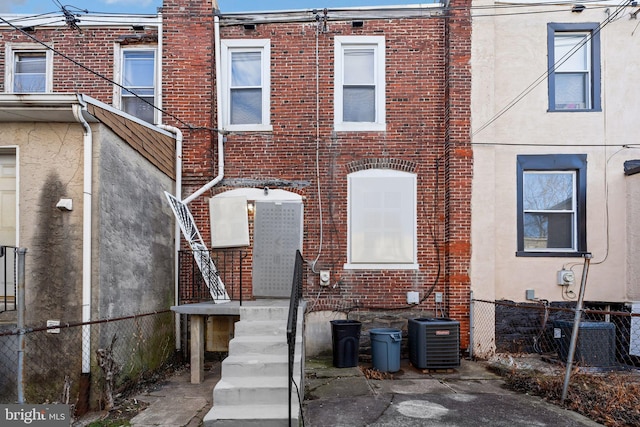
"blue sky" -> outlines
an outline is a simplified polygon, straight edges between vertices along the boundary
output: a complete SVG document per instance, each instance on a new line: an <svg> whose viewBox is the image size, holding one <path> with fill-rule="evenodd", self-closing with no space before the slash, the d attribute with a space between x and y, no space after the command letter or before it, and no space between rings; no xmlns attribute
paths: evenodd
<svg viewBox="0 0 640 427"><path fill-rule="evenodd" d="M270 1L246 0L218 0L219 7L222 12L281 10L342 7L373 6L403 4L425 3L425 0L321 0L274 0ZM158 7L162 5L162 0L59 0L62 5L69 6L69 10L73 10L73 7L80 9L86 9L92 12L125 13L155 13ZM0 0L0 13L36 14L54 12L60 9L57 0Z"/></svg>

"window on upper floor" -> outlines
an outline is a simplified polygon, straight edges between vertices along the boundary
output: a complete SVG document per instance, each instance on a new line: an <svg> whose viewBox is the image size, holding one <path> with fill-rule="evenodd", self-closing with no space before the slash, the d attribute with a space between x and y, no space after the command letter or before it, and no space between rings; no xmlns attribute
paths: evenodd
<svg viewBox="0 0 640 427"><path fill-rule="evenodd" d="M121 87L116 87L114 97L114 105L124 111L149 123L155 123L159 121L156 107L158 97L156 79L157 70L156 65L156 48L145 47L120 48L116 55L120 62L116 66L116 73Z"/></svg>
<svg viewBox="0 0 640 427"><path fill-rule="evenodd" d="M335 77L334 92L334 130L339 131L382 131L386 130L385 119L385 42L384 36L335 36L335 50L334 73Z"/></svg>
<svg viewBox="0 0 640 427"><path fill-rule="evenodd" d="M600 94L600 45L598 24L567 24L549 23L548 28L549 111L601 111Z"/></svg>
<svg viewBox="0 0 640 427"><path fill-rule="evenodd" d="M579 256L586 251L586 155L563 155L521 155L517 157L518 252L517 256Z"/></svg>
<svg viewBox="0 0 640 427"><path fill-rule="evenodd" d="M244 39L242 40L222 40L222 63L223 111L223 120L225 129L239 131L272 131L270 120L270 42L267 38L254 40Z"/></svg>
<svg viewBox="0 0 640 427"><path fill-rule="evenodd" d="M6 46L6 58L11 58L6 62L5 79L5 91L11 93L43 93L52 91L52 56L50 50L42 49L42 45L26 44L12 44L8 43Z"/></svg>
<svg viewBox="0 0 640 427"><path fill-rule="evenodd" d="M416 174L388 169L368 169L348 174L348 257L345 269L417 269L417 238L416 234L417 224L416 191L417 179Z"/></svg>

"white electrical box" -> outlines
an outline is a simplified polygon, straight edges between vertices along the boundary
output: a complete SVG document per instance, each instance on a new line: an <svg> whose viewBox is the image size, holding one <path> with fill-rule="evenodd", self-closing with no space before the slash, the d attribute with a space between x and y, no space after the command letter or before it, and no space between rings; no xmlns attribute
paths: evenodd
<svg viewBox="0 0 640 427"><path fill-rule="evenodd" d="M411 291L407 292L407 304L419 304L419 293L414 291Z"/></svg>
<svg viewBox="0 0 640 427"><path fill-rule="evenodd" d="M565 269L563 269L557 272L557 284L561 286L566 286L573 285L575 282L575 276L573 271Z"/></svg>
<svg viewBox="0 0 640 427"><path fill-rule="evenodd" d="M438 303L442 303L443 301L443 296L442 292L435 292L435 302Z"/></svg>
<svg viewBox="0 0 640 427"><path fill-rule="evenodd" d="M330 271L326 270L321 270L320 273L320 285L323 286L328 286L330 282Z"/></svg>

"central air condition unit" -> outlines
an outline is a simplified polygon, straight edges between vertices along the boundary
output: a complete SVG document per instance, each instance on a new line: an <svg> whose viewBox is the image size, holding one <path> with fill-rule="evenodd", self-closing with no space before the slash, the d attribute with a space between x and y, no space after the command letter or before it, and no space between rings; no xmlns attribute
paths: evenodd
<svg viewBox="0 0 640 427"><path fill-rule="evenodd" d="M457 367L460 365L459 344L459 331L460 327L459 322L448 318L418 318L408 320L408 341L410 362L415 367L419 369L444 369Z"/></svg>
<svg viewBox="0 0 640 427"><path fill-rule="evenodd" d="M599 367L611 367L616 365L616 328L614 324L609 322L584 321L580 322L574 355L574 361L582 366ZM559 358L564 362L567 361L574 325L573 321L556 320L553 324L554 326L554 336L557 346Z"/></svg>

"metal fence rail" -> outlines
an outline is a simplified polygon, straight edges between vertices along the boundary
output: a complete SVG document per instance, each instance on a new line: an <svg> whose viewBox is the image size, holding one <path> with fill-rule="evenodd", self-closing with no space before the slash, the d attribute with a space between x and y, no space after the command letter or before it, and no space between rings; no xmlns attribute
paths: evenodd
<svg viewBox="0 0 640 427"><path fill-rule="evenodd" d="M0 313L8 311L16 311L17 281L17 273L16 275L18 252L18 248L10 246L0 246Z"/></svg>
<svg viewBox="0 0 640 427"><path fill-rule="evenodd" d="M90 410L109 408L114 398L123 398L140 389L144 384L157 380L157 376L175 362L173 313L169 310L155 312L89 322L70 324L62 322L59 326L41 326L0 330L0 403L15 403L23 399L23 403L63 403L71 405L79 415ZM81 355L83 343L82 327L91 328L91 372L86 375L81 372ZM22 334L25 346L20 349L19 338ZM23 351L23 361L18 357ZM19 396L21 388L24 396Z"/></svg>
<svg viewBox="0 0 640 427"><path fill-rule="evenodd" d="M219 276L225 287L230 299L242 302L243 296L243 270L248 270L249 266L244 266L248 251L236 249L223 249L219 250L179 250L179 304L184 304L211 301L212 297L208 288L207 283L199 266L198 259L211 259L217 267L216 271L209 270L208 274ZM208 282L214 282L216 278L211 277Z"/></svg>

